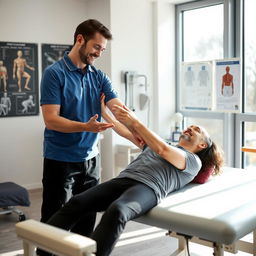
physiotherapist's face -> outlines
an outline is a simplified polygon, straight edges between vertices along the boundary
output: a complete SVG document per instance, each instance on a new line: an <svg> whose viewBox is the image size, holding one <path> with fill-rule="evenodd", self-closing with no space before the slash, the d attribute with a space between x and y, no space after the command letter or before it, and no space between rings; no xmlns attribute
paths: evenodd
<svg viewBox="0 0 256 256"><path fill-rule="evenodd" d="M99 33L96 33L94 37L88 41L84 40L84 42L81 46L79 50L79 54L81 61L85 64L93 65L94 61L99 57L100 57L102 53L106 48L107 43L107 39Z"/></svg>

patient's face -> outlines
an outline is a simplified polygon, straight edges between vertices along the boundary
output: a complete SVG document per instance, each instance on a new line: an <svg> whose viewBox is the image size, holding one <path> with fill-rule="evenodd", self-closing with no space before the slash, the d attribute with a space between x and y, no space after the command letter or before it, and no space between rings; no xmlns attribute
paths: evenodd
<svg viewBox="0 0 256 256"><path fill-rule="evenodd" d="M203 127L195 125L192 125L186 128L182 133L180 137L180 140L184 140L188 142L190 142L196 145L202 143L206 136L209 136L207 132Z"/></svg>

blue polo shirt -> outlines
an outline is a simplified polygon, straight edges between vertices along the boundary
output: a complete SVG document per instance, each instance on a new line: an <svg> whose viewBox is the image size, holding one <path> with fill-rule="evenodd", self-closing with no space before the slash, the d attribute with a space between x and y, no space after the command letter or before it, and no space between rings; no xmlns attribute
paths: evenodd
<svg viewBox="0 0 256 256"><path fill-rule="evenodd" d="M101 93L104 93L106 97L105 102L117 97L117 95L113 88L109 77L101 71L90 65L87 65L87 69L85 73L79 68L74 65L66 52L63 58L59 61L46 68L43 74L41 82L41 97L40 104L54 104L61 105L60 111L60 115L70 120L83 122L87 122L90 118L96 114L99 114L98 121L101 121L101 110L100 97ZM98 150L97 146L99 133L86 132L64 133L45 128L44 137L44 157L55 160L69 162L82 162L90 159L94 157L98 154Z"/></svg>

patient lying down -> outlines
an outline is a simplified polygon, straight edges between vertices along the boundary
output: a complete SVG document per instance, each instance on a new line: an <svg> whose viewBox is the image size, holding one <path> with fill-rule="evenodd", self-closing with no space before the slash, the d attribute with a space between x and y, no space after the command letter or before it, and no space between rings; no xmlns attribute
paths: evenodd
<svg viewBox="0 0 256 256"><path fill-rule="evenodd" d="M73 197L53 216L49 219L48 224L69 230L82 218L86 218L92 212L104 212L100 221L96 228L88 236L97 242L97 256L105 256L110 255L120 235L123 231L127 221L134 219L144 214L159 203L161 199L165 197L172 192L181 188L190 182L195 178L199 171L208 167L213 167L214 174L218 174L223 161L221 152L217 146L210 138L206 130L202 127L195 125L190 126L182 132L177 146L172 146L168 144L139 121L133 112L124 106L123 108L118 106L114 107L115 118L109 115L106 109L103 95L102 100L102 116L108 122L116 124L114 128L121 134L129 131L139 137L145 143L141 143L142 153L132 162L115 178L101 184Z"/></svg>

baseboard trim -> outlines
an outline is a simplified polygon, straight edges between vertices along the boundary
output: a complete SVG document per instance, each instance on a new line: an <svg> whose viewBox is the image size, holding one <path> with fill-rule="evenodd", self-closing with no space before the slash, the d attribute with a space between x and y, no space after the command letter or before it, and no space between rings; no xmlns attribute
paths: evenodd
<svg viewBox="0 0 256 256"><path fill-rule="evenodd" d="M42 188L42 183L31 183L33 184L29 184L21 185L24 187L28 190L31 190L38 189Z"/></svg>

